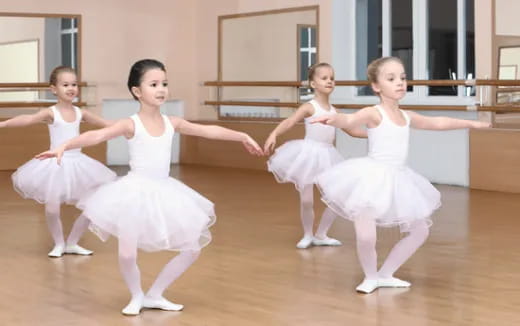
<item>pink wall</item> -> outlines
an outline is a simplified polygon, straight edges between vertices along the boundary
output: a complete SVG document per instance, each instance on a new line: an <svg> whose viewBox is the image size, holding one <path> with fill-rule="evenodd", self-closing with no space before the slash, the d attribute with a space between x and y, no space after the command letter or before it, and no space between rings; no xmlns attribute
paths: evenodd
<svg viewBox="0 0 520 326"><path fill-rule="evenodd" d="M147 57L156 58L165 62L168 69L171 97L184 100L186 105L186 116L191 119L215 118L216 114L212 108L200 105L209 95L212 90L201 86L202 81L217 79L217 28L218 16L231 14L320 4L320 46L321 60L331 60L331 34L330 15L332 0L267 0L261 1L229 0L209 1L157 0L152 4L144 6L141 0L82 1L46 0L0 0L0 8L4 12L51 13L81 14L83 31L82 54L82 79L97 85L95 89L95 100L98 104L97 111L101 110L99 105L104 98L128 98L129 95L125 85L129 67L136 60Z"/></svg>
<svg viewBox="0 0 520 326"><path fill-rule="evenodd" d="M149 57L164 61L168 68L168 76L171 86L172 97L183 99L192 107L196 102L194 87L196 71L196 47L194 23L195 12L193 3L189 1L156 0L153 5L143 5L143 1L133 0L91 1L35 0L0 0L0 7L3 12L56 13L81 14L83 31L82 54L82 79L96 84L96 101L99 105L104 98L130 98L126 86L126 81L131 64L136 60ZM97 110L101 109L98 105Z"/></svg>

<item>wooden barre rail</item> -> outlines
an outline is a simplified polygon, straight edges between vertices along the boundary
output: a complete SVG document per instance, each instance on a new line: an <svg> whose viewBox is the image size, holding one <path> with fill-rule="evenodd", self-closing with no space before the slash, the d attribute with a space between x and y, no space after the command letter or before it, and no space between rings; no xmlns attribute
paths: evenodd
<svg viewBox="0 0 520 326"><path fill-rule="evenodd" d="M32 83L0 83L0 89L45 89L50 87L50 84L47 82L34 82ZM78 82L78 86L81 87L85 87L90 86L85 82Z"/></svg>
<svg viewBox="0 0 520 326"><path fill-rule="evenodd" d="M520 86L520 80L504 80L478 79L476 80L408 80L407 83L410 86ZM205 86L228 87L228 86L243 87L308 87L308 82L292 81L207 81L202 84ZM367 86L371 84L367 81L351 80L350 81L344 80L338 80L334 83L338 86Z"/></svg>
<svg viewBox="0 0 520 326"><path fill-rule="evenodd" d="M31 108L44 107L48 107L56 104L55 100L54 102L49 101L50 102L0 102L0 108ZM83 107L87 106L87 102L77 102L72 104L79 107Z"/></svg>
<svg viewBox="0 0 520 326"><path fill-rule="evenodd" d="M477 111L498 112L511 111L520 112L520 106L503 106L499 105L493 106L482 106L478 105L474 106L450 105L402 105L399 107L406 110L433 111ZM234 106L246 106L269 107L275 107L296 108L303 104L302 103L290 102L249 102L239 101L205 101L204 104L207 105L217 106L221 105ZM334 107L342 109L360 109L368 106L371 104L343 104L333 104Z"/></svg>
<svg viewBox="0 0 520 326"><path fill-rule="evenodd" d="M0 92L13 92L36 91L41 91L48 90L51 85L47 82L40 82L22 83L16 82L18 83L0 83ZM57 101L40 101L18 101L0 102L0 109L5 108L30 108L47 107L55 104ZM78 82L78 86L79 88L91 86L86 82ZM74 105L81 107L87 106L87 102L79 101L81 102L74 103Z"/></svg>

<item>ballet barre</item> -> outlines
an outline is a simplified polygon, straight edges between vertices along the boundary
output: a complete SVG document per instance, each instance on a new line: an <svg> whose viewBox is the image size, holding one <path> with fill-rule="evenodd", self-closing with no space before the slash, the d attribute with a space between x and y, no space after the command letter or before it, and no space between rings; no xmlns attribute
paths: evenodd
<svg viewBox="0 0 520 326"><path fill-rule="evenodd" d="M0 92L16 92L39 91L44 91L49 90L50 86L49 82L32 82L28 83L24 82L25 83L0 83ZM41 107L47 107L56 104L56 101L52 100L47 101L45 100L38 100L34 101L6 101L4 102L0 101L0 108L24 108L31 109ZM72 103L76 106L83 107L92 106L81 99L77 102ZM78 87L81 88L91 87L92 85L85 82L78 82Z"/></svg>

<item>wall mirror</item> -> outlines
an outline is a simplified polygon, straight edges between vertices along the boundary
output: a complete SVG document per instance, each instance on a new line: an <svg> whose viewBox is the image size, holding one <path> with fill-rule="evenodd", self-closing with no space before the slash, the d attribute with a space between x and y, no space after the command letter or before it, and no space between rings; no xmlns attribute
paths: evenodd
<svg viewBox="0 0 520 326"><path fill-rule="evenodd" d="M219 42L218 81L301 81L307 79L307 68L319 60L319 18L319 7L315 6L303 7L223 16L219 16ZM218 93L219 100L225 101L295 102L308 100L313 96L308 89L304 88L297 89L293 87L264 87L222 87ZM224 118L283 118L291 113L292 109L272 107L254 107L220 106L219 117Z"/></svg>
<svg viewBox="0 0 520 326"><path fill-rule="evenodd" d="M41 90L24 88L25 83L47 83L50 73L56 66L65 65L75 68L78 73L78 81L81 81L81 15L4 13L0 13L0 62L0 85L5 87L0 87L0 102L36 102L54 101L54 97L42 85ZM21 84L14 89L11 84Z"/></svg>

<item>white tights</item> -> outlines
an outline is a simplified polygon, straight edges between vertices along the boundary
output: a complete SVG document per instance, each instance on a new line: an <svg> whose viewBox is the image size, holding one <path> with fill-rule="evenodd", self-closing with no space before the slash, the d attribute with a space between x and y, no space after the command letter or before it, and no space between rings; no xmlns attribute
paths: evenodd
<svg viewBox="0 0 520 326"><path fill-rule="evenodd" d="M309 185L300 190L300 204L301 220L304 232L304 237L313 237L314 215L314 200L313 185ZM334 221L336 216L331 209L327 207L323 213L321 220L316 232L316 237L321 238L325 238L329 229Z"/></svg>
<svg viewBox="0 0 520 326"><path fill-rule="evenodd" d="M168 286L181 276L184 271L196 261L200 253L199 249L181 252L167 263L154 282L146 295L151 298L160 298ZM142 297L143 293L141 285L140 272L137 263L137 250L136 241L128 239L123 240L119 238L119 263L121 272L125 282L130 291L132 298Z"/></svg>
<svg viewBox="0 0 520 326"><path fill-rule="evenodd" d="M47 203L45 206L45 212L47 225L56 246L64 246L65 242L63 234L63 229L60 214L61 203ZM67 239L67 245L76 245L79 240L88 227L89 223L88 219L81 214L76 220Z"/></svg>
<svg viewBox="0 0 520 326"><path fill-rule="evenodd" d="M378 278L390 278L397 271L399 267L407 261L424 242L429 234L429 229L425 221L420 220L412 224L408 235L400 240L392 249L378 273L377 264L376 241L377 237L375 220L367 219L358 219L354 224L356 234L358 258L365 275L365 279L370 280L374 280Z"/></svg>

